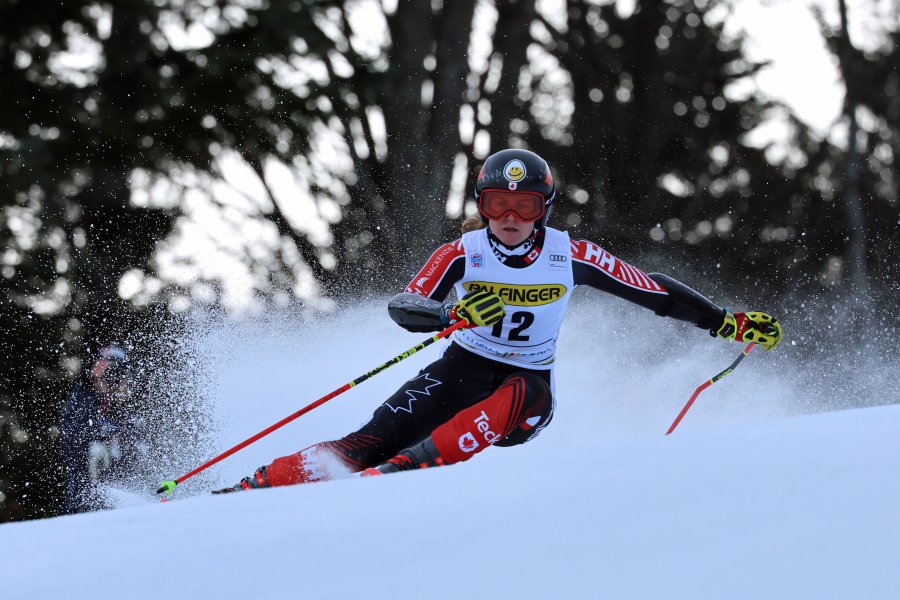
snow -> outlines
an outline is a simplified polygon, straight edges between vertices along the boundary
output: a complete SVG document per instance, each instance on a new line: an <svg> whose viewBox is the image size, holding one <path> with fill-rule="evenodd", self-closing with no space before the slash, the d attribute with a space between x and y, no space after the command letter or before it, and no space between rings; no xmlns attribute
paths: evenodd
<svg viewBox="0 0 900 600"><path fill-rule="evenodd" d="M180 485L171 503L150 499L159 481L149 481L142 494L119 494L119 510L0 525L0 582L7 598L204 598L216 595L256 598L574 598L889 599L899 598L900 496L900 405L814 413L816 399L835 391L827 386L801 385L802 354L789 344L771 353L754 351L735 372L703 392L673 436L662 435L695 386L728 365L741 350L685 326L614 303L575 302L563 332L557 383L558 409L553 422L539 438L518 448L491 448L466 464L377 478L349 478L333 482L212 497L205 493L210 484L191 479ZM216 451L222 451L418 342L423 336L400 332L381 312L371 313L376 302L308 323L278 315L255 321L199 326L195 343L207 372L209 409L217 424ZM383 397L439 354L432 346L219 464L211 478L218 484L231 483L274 458L346 432L363 422ZM192 467L211 456L200 453Z"/></svg>

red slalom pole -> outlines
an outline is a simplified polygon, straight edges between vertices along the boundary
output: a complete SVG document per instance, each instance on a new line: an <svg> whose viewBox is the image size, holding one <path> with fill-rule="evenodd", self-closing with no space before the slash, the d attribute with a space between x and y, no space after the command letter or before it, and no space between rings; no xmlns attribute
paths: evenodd
<svg viewBox="0 0 900 600"><path fill-rule="evenodd" d="M667 436L674 431L699 395L703 391L719 380L730 374L751 351L755 347L756 343L750 343L744 349L734 362L726 369L698 386L680 412L671 425L666 433Z"/></svg>
<svg viewBox="0 0 900 600"><path fill-rule="evenodd" d="M217 456L189 472L174 480L163 481L156 494L171 493L177 485L221 461L249 445L350 389L439 340L448 336L457 330L471 325L468 321L463 319L413 347L389 360L370 371L315 401Z"/></svg>

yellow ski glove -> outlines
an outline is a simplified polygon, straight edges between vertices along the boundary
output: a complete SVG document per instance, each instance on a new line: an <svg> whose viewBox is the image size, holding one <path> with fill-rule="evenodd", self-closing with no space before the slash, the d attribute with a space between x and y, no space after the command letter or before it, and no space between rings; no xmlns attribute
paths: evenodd
<svg viewBox="0 0 900 600"><path fill-rule="evenodd" d="M450 315L450 320L466 319L474 326L490 326L503 319L505 315L505 303L501 297L493 292L484 290L468 293L451 308Z"/></svg>
<svg viewBox="0 0 900 600"><path fill-rule="evenodd" d="M782 328L777 319L766 313L758 311L732 313L728 308L722 324L714 333L719 337L727 340L741 342L754 342L768 350L776 348L782 340Z"/></svg>

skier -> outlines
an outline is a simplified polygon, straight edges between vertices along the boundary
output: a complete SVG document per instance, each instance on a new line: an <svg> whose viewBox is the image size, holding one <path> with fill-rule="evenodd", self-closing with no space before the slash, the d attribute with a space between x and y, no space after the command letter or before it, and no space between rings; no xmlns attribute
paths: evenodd
<svg viewBox="0 0 900 600"><path fill-rule="evenodd" d="M677 280L662 274L645 274L590 241L570 240L568 233L547 226L555 195L554 179L546 162L538 155L522 149L506 149L487 157L474 185L482 226L437 249L403 291L388 302L388 312L395 322L413 333L442 330L462 318L472 325L457 331L442 356L417 374L375 410L372 419L358 430L338 440L322 442L271 462L237 484L216 493L329 480L349 471L372 475L457 463L468 460L490 446L514 446L533 439L551 421L554 404L553 366L558 334L572 290L584 284L612 294L654 311L658 315L688 321L722 339L757 343L768 350L777 347L783 334L778 321L764 312L735 312L717 305ZM453 289L459 301L443 301Z"/></svg>
<svg viewBox="0 0 900 600"><path fill-rule="evenodd" d="M134 419L128 401L130 397L131 365L126 351L118 345L107 345L101 349L89 368L85 370L70 392L60 419L60 428L66 485L63 511L68 514L103 508L103 501L97 492L96 483L123 459L123 455L141 434L139 420Z"/></svg>

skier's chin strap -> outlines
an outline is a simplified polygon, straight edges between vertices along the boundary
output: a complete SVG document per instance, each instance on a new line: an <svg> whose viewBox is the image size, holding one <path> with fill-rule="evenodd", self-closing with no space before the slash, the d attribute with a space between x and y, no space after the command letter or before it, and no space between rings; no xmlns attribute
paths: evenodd
<svg viewBox="0 0 900 600"><path fill-rule="evenodd" d="M526 239L514 246L508 246L501 241L488 229L487 233L490 246L494 254L504 265L515 268L523 268L534 262L540 254L545 236L545 229L536 227Z"/></svg>

